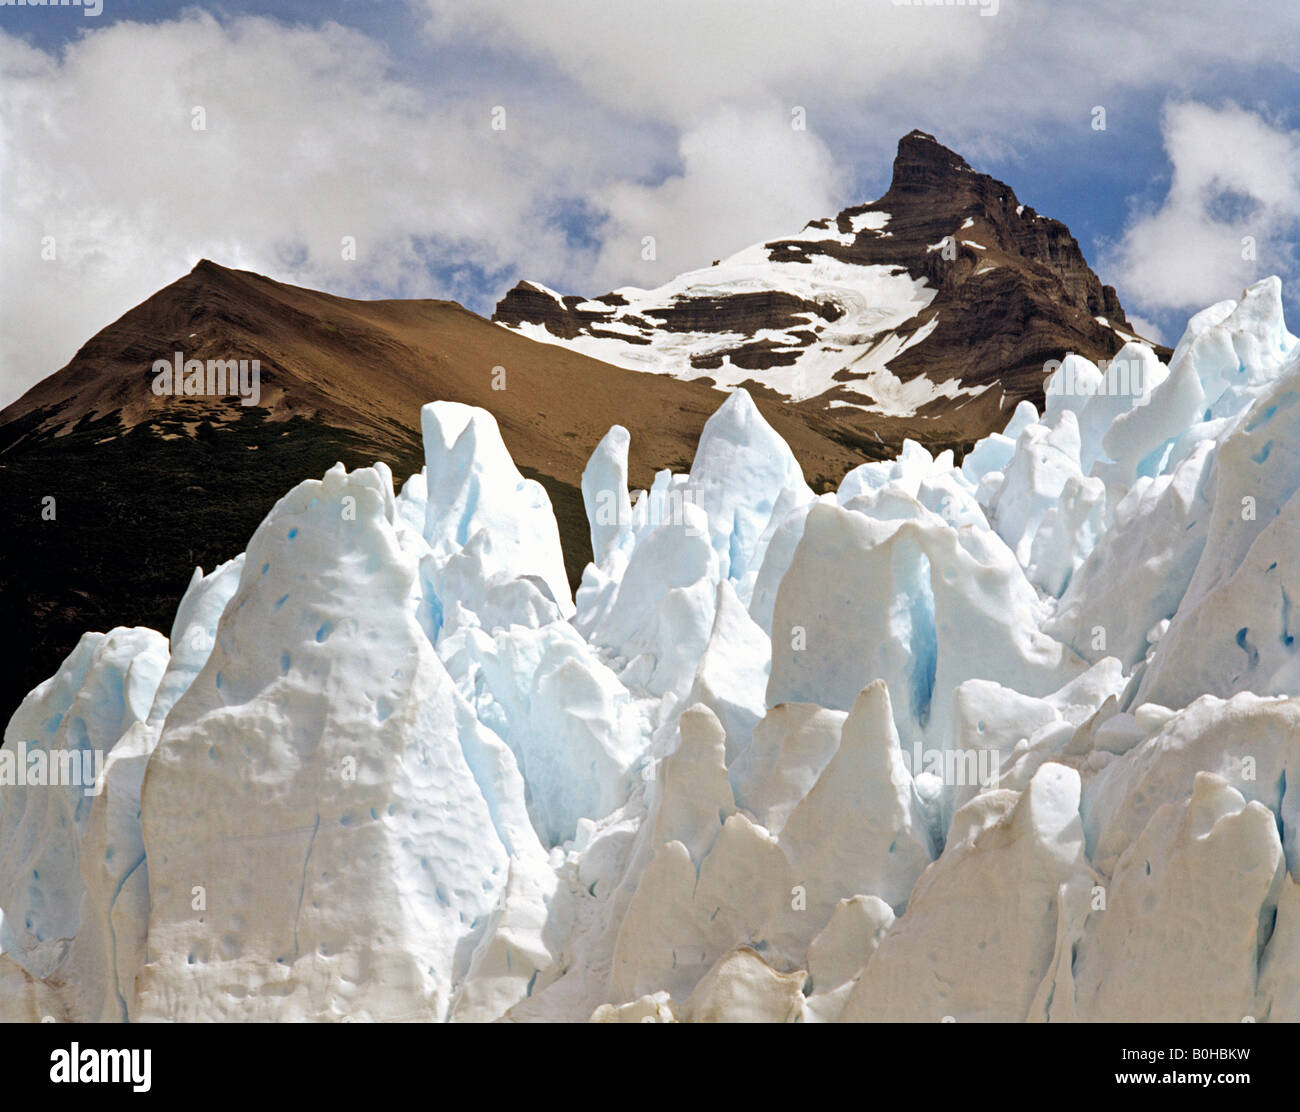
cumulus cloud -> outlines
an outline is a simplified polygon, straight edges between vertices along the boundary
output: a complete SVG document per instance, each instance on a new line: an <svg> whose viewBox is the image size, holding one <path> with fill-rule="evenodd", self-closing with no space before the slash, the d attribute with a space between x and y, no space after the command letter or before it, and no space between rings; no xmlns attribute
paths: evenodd
<svg viewBox="0 0 1300 1112"><path fill-rule="evenodd" d="M1192 101L1167 105L1163 122L1164 147L1173 171L1168 191L1158 205L1133 219L1105 260L1121 287L1142 309L1186 311L1239 295L1244 286L1271 272L1290 276L1294 269L1294 239L1300 228L1300 133L1273 123L1258 114L1231 104L1217 108Z"/></svg>
<svg viewBox="0 0 1300 1112"><path fill-rule="evenodd" d="M1126 315L1129 322L1138 336L1159 344L1165 344L1165 337L1162 329L1156 324L1126 309Z"/></svg>
<svg viewBox="0 0 1300 1112"><path fill-rule="evenodd" d="M351 296L451 296L483 311L520 276L589 295L624 284L648 285L871 196L862 181L882 183L898 136L919 125L981 165L991 159L1047 159L1070 128L1087 133L1091 105L1107 106L1114 135L1134 127L1133 97L1290 62L1300 33L1300 4L1256 5L1247 20L1217 0L1103 0L1087 5L1001 0L992 18L975 6L900 5L887 0L667 0L651 5L568 0L526 5L513 0L406 0L427 32L394 46L332 23L291 27L272 19L189 14L155 23L105 23L51 55L0 32L0 244L0 405L64 363L89 336L204 257ZM1255 229L1260 261L1280 255L1292 194L1269 192L1265 165L1291 166L1282 128L1260 117L1234 140L1231 124L1172 113L1165 128L1172 162L1184 168L1167 204L1136 221L1112 257L1151 317L1172 300L1193 307L1250 277L1229 250L1239 223ZM358 260L342 259L341 237L356 236ZM789 127L793 107L806 110L807 132ZM643 236L656 236L656 260L642 260ZM507 112L506 130L489 126L495 107ZM194 107L204 109L206 130L192 128Z"/></svg>
<svg viewBox="0 0 1300 1112"><path fill-rule="evenodd" d="M746 0L661 0L653 4L611 4L604 0L560 0L542 5L509 0L410 0L428 13L427 28L434 41L451 45L468 38L544 62L614 109L690 126L724 103L749 104L776 95L788 103L852 112L850 126L869 131L883 124L893 139L900 121L985 145L1005 151L1036 127L1068 121L1087 129L1090 106L1114 102L1129 89L1183 87L1191 74L1210 72L1227 63L1241 68L1291 64L1300 27L1300 4L1253 4L1248 17L1220 0L1096 0L1084 5L1045 0L1003 0L987 6L885 0Z"/></svg>
<svg viewBox="0 0 1300 1112"><path fill-rule="evenodd" d="M563 230L549 216L558 199L622 171L618 153L599 135L579 135L546 104L522 105L505 117L505 129L492 128L492 101L473 98L433 100L390 76L384 50L372 40L334 24L307 30L252 17L222 25L208 15L192 15L153 25L118 23L78 40L57 59L0 33L0 239L6 250L0 278L0 403L6 403L67 360L90 335L192 267L200 257L348 295L446 296L433 274L454 261L469 259L478 274L540 270L574 254ZM344 259L344 236L356 240L356 261Z"/></svg>
<svg viewBox="0 0 1300 1112"><path fill-rule="evenodd" d="M660 0L652 4L612 4L605 0L565 0L559 3L521 4L514 0L482 0L471 5L457 0L427 0L430 33L445 44L467 35L498 46L508 46L554 65L603 102L629 115L649 115L689 127L725 103L754 103L779 93L798 105L832 87L840 97L858 97L893 84L916 83L967 72L999 33L996 19L981 18L977 8L907 8L882 0L748 0L743 5L725 0Z"/></svg>
<svg viewBox="0 0 1300 1112"><path fill-rule="evenodd" d="M799 230L814 215L834 212L843 206L846 179L822 141L808 131L794 128L792 116L778 104L747 112L727 107L684 133L678 146L682 170L655 185L617 182L599 195L599 203L608 215L603 244L592 273L592 287L604 289L623 284L654 285L760 240ZM645 237L653 236L654 258L646 258Z"/></svg>
<svg viewBox="0 0 1300 1112"><path fill-rule="evenodd" d="M7 248L0 280L0 405L66 362L89 336L188 270L200 257L352 296L450 296L468 302L525 275L591 293L634 282L653 282L836 209L844 177L817 136L794 129L783 105L717 109L680 134L669 152L630 147L642 137L610 115L590 114L576 127L572 104L543 95L432 92L395 79L382 46L340 25L296 29L256 17L224 22L196 13L153 25L118 23L73 43L59 59L0 33L0 240ZM574 211L589 227L577 237L562 217ZM657 237L656 260L640 257L644 235ZM343 258L344 236L356 239L356 261Z"/></svg>

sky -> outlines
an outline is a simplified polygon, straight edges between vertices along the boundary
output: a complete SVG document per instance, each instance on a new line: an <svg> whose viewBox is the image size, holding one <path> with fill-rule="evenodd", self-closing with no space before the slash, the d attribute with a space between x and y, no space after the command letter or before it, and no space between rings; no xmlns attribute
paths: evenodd
<svg viewBox="0 0 1300 1112"><path fill-rule="evenodd" d="M941 6L916 0L656 0L652 4L603 0L248 0L192 5L134 0L55 6L0 0L0 406L64 365L89 337L205 258L350 297L450 297L483 314L521 277L589 297L626 284L646 287L885 192L898 137L919 127L1013 188L1022 202L1066 223L1143 334L1173 344L1191 314L1272 273L1283 276L1293 330L1300 321L1300 6L1292 0L1092 0L970 0Z"/></svg>

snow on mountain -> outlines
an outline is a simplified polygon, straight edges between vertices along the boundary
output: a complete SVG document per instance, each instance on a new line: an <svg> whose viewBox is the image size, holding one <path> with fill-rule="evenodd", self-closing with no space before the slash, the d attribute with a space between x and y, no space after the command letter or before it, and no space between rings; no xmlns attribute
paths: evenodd
<svg viewBox="0 0 1300 1112"><path fill-rule="evenodd" d="M573 350L629 369L694 378L706 377L726 388L753 379L799 402L834 389L836 372L848 367L866 377L864 407L911 417L917 408L937 395L933 386L905 401L897 396L877 398L870 384L893 357L928 334L920 330L905 339L896 335L898 329L933 301L936 292L897 267L849 265L810 250L799 262L778 261L772 256L778 245L793 253L795 243L843 243L843 237L826 237L810 224L799 235L744 250L708 268L685 273L653 290L619 289L603 301L578 303L577 310L598 315L598 323L566 342ZM747 298L790 308L787 327L759 327L750 332L714 330L708 323L669 332L648 323L649 308L681 301L724 303ZM730 351L745 342L762 346L775 361L772 371L733 364ZM540 342L561 342L541 323L521 320L514 330ZM530 282L530 287L564 307L562 295ZM857 234L879 231L865 226Z"/></svg>
<svg viewBox="0 0 1300 1112"><path fill-rule="evenodd" d="M1077 354L1055 372L1042 413L1026 401L961 464L909 442L896 460L862 464L820 498L742 388L706 424L690 473L659 472L649 490L628 489L629 433L615 425L594 452L581 482L595 559L570 597L546 492L517 471L489 414L441 401L424 408L426 467L395 492L389 468L335 469L286 493L235 560L191 581L168 640L145 628L89 635L10 720L0 758L0 1017L11 1019L377 1019L671 1021L1294 1019L1300 1016L1300 667L1291 604L1300 594L1300 345L1284 326L1277 278L1194 317L1168 365L1136 341L1118 351L1125 384ZM65 778L86 757L91 786Z"/></svg>
<svg viewBox="0 0 1300 1112"><path fill-rule="evenodd" d="M492 319L520 334L634 370L736 386L748 384L833 412L838 419L870 413L874 419L945 418L976 439L996 424L1000 410L1024 398L1040 399L1045 363L1073 352L1103 360L1133 337L1114 291L1097 280L1065 226L1021 206L1008 186L976 171L927 133L915 131L900 140L890 190L878 201L810 222L797 233L766 241L650 289L627 286L593 299L563 295L537 282L522 281L501 300Z"/></svg>

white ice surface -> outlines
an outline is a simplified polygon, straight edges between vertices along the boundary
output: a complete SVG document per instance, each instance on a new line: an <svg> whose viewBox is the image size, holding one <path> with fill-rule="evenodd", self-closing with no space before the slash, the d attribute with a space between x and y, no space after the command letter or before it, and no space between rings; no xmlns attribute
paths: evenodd
<svg viewBox="0 0 1300 1112"><path fill-rule="evenodd" d="M595 450L581 482L595 558L571 595L549 500L517 471L487 413L440 402L425 408L426 467L396 493L385 465L304 481L279 500L238 558L190 582L168 639L146 628L90 633L11 718L0 755L0 1019L379 1019L679 1021L1294 1019L1300 1016L1300 739L1300 652L1292 607L1300 586L1300 347L1282 322L1280 285L1272 278L1194 317L1167 367L1133 344L1141 389L1115 393L1101 369L1071 358L1041 415L1027 403L961 463L908 442L897 459L857 466L834 492L814 497L793 455L740 389L709 419L689 474L658 473L649 491L628 490L629 433L615 426ZM90 788L57 780L77 760L96 769Z"/></svg>

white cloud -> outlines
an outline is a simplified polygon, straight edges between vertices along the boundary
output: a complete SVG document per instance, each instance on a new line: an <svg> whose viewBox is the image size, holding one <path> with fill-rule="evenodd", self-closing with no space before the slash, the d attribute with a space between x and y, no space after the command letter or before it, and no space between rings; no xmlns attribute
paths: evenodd
<svg viewBox="0 0 1300 1112"><path fill-rule="evenodd" d="M1221 299L1238 296L1244 286L1274 271L1288 276L1293 268L1292 246L1300 221L1300 135L1232 104L1217 109L1194 101L1167 105L1163 122L1164 147L1173 170L1169 190L1157 208L1137 215L1104 261L1116 277L1121 293L1132 297L1137 305L1148 310L1196 310Z"/></svg>
<svg viewBox="0 0 1300 1112"><path fill-rule="evenodd" d="M206 14L153 25L117 23L71 44L59 61L0 33L0 241L5 247L0 282L0 405L66 362L90 335L191 268L199 257L342 293L434 296L441 293L425 264L468 258L488 273L513 267L536 273L559 259L581 264L547 216L557 196L607 180L622 168L619 154L595 136L578 134L544 104L519 107L502 132L491 129L491 100L432 100L389 77L383 49L358 33L334 25L302 30L255 18L222 25ZM358 261L342 259L343 236L356 237ZM205 131L192 128L196 106L205 112ZM55 259L41 256L53 236Z"/></svg>
<svg viewBox="0 0 1300 1112"><path fill-rule="evenodd" d="M832 108L863 133L885 125L889 142L914 125L959 139L975 136L990 148L1013 149L1018 133L1045 124L1090 127L1090 107L1100 103L1114 110L1127 89L1184 87L1192 76L1229 66L1291 65L1300 28L1300 4L1258 3L1245 14L1220 0L1095 0L1085 5L1048 0L998 0L995 16L986 17L978 5L904 5L887 0L750 0L660 0L652 4L613 4L605 0L558 0L538 5L509 0L409 0L427 13L432 39L450 45L468 38L544 62L614 110L689 127L725 104L754 104L775 96L787 104L818 105L828 112L810 116L820 128Z"/></svg>
<svg viewBox="0 0 1300 1112"><path fill-rule="evenodd" d="M1152 322L1143 318L1132 312L1126 310L1126 316L1135 333L1139 336L1158 344L1165 344L1165 339L1163 333L1159 326Z"/></svg>
<svg viewBox="0 0 1300 1112"><path fill-rule="evenodd" d="M654 186L617 182L599 194L599 203L609 214L603 245L591 277L591 288L602 290L626 284L654 286L683 271L696 268L760 240L799 230L808 220L843 208L843 177L824 144L813 133L793 128L791 115L778 104L747 112L726 107L682 136L679 151L683 171ZM654 236L655 260L643 260L642 242L645 236Z"/></svg>
<svg viewBox="0 0 1300 1112"><path fill-rule="evenodd" d="M636 4L581 0L529 5L512 0L426 0L431 34L445 44L468 35L495 46L511 47L553 64L604 103L630 116L650 116L690 127L725 104L762 102L776 93L796 105L833 87L840 96L855 97L898 83L937 80L968 70L999 32L997 19L982 18L976 8L904 8L883 0L745 0L666 0Z"/></svg>
<svg viewBox="0 0 1300 1112"><path fill-rule="evenodd" d="M402 43L402 72L380 43L334 24L292 28L272 20L188 15L158 24L105 24L50 56L0 32L0 405L63 364L91 334L206 257L353 296L478 296L523 275L588 295L627 283L646 285L870 197L846 193L847 167L880 179L899 135L919 125L979 164L991 157L1047 158L1066 128L1087 132L1092 104L1107 105L1114 133L1135 124L1126 96L1289 63L1300 32L1300 4L1256 5L1247 20L1217 0L1102 0L1090 5L1001 0L992 19L973 6L900 6L885 0L666 0L652 5L565 0L530 5L511 0L407 0L431 30L424 44ZM1157 267L1157 260L1207 260L1238 293L1226 229L1212 220L1189 233L1182 221L1196 206L1181 195L1133 228L1121 259L1135 289L1201 306L1205 268ZM1204 138L1206 158L1243 163L1236 175L1270 218L1264 237L1281 233L1291 194L1270 194L1264 165L1287 145L1250 144L1280 129L1265 122L1234 147L1228 128L1192 124L1169 139L1187 181L1204 181L1217 163L1198 164L1192 149ZM506 132L491 131L488 113L498 103L509 113ZM641 236L657 236L657 263L640 261ZM339 258L343 235L357 236L359 261ZM808 131L788 127L794 106L807 109ZM207 131L190 130L194 105L207 110ZM41 260L42 236L56 238L58 259ZM558 216L585 223L576 236ZM1260 240L1261 260L1278 245Z"/></svg>

